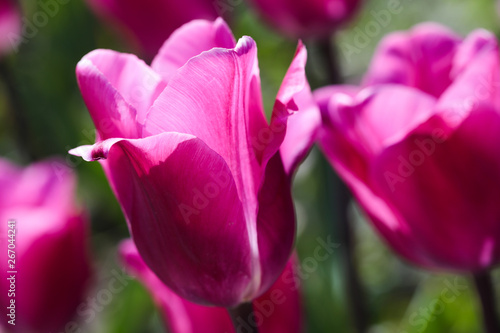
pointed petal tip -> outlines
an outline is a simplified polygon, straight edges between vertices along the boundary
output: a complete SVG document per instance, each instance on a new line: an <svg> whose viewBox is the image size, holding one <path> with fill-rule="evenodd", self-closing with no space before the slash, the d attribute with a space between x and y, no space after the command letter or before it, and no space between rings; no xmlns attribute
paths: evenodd
<svg viewBox="0 0 500 333"><path fill-rule="evenodd" d="M114 138L99 142L93 145L85 145L69 150L68 153L72 155L81 157L88 162L95 161L103 159L107 159L109 151L113 145L119 141L125 140L121 138Z"/></svg>
<svg viewBox="0 0 500 333"><path fill-rule="evenodd" d="M243 36L243 37L239 39L236 46L233 50L239 55L243 55L249 53L250 51L251 50L256 48L256 44L254 40L251 37L247 36Z"/></svg>
<svg viewBox="0 0 500 333"><path fill-rule="evenodd" d="M220 26L224 26L228 28L229 30L229 27L227 23L223 18L219 16L220 17L217 17L214 21L214 25L218 27Z"/></svg>
<svg viewBox="0 0 500 333"><path fill-rule="evenodd" d="M307 49L305 45L302 41L303 40L299 39L298 42L296 50L296 55L300 54L306 57L307 57Z"/></svg>
<svg viewBox="0 0 500 333"><path fill-rule="evenodd" d="M93 64L93 59L97 57L111 53L116 53L118 52L112 50L106 49L95 49L84 55L78 63L77 66L85 66L91 64Z"/></svg>
<svg viewBox="0 0 500 333"><path fill-rule="evenodd" d="M92 150L93 146L91 145L83 145L85 146L80 146L72 149L68 151L69 154L74 156L81 157L86 161L89 162L94 160L91 158L92 154Z"/></svg>

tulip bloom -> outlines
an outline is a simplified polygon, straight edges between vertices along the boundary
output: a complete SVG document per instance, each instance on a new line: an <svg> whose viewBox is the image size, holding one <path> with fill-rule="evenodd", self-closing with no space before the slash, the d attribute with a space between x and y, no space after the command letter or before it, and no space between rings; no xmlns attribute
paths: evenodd
<svg viewBox="0 0 500 333"><path fill-rule="evenodd" d="M18 37L21 33L21 20L19 6L17 1L11 0L0 0L0 55L8 52L17 47L17 43Z"/></svg>
<svg viewBox="0 0 500 333"><path fill-rule="evenodd" d="M116 26L123 32L129 41L139 47L149 56L154 56L171 33L184 24L194 19L215 19L218 15L214 1L210 0L185 0L181 1L171 0L144 0L140 1L132 0L87 0L91 8L101 17Z"/></svg>
<svg viewBox="0 0 500 333"><path fill-rule="evenodd" d="M0 160L0 242L3 253L0 264L2 277L0 283L1 291L0 303L5 312L2 316L1 325L10 331L21 332L54 332L65 328L66 324L73 320L77 306L82 302L90 275L90 268L86 240L87 221L81 210L75 206L73 198L75 183L74 175L58 161L46 161L21 169L4 160ZM7 323L13 319L5 314L11 313L15 310L15 326Z"/></svg>
<svg viewBox="0 0 500 333"><path fill-rule="evenodd" d="M94 51L83 58L77 66L77 77L82 94L97 129L97 143L92 146L83 146L70 152L87 160L99 160L123 209L133 238L143 259L155 274L174 292L191 302L228 307L252 300L266 291L279 276L290 256L295 236L295 216L290 191L289 176L293 168L285 172L279 149L285 136L287 119L293 116L310 94L304 71L307 51L301 44L279 91L270 124L266 121L263 111L255 41L248 37L241 38L237 44L225 22L219 19L214 22L194 21L177 30L164 45L150 67L132 55L103 50ZM287 165L296 165L293 158L287 157ZM295 155L303 155L299 148Z"/></svg>
<svg viewBox="0 0 500 333"><path fill-rule="evenodd" d="M323 128L318 136L321 147L333 166L351 189L359 203L381 234L396 251L407 259L423 267L457 271L480 271L500 262L500 81L499 50L495 36L484 30L473 31L465 40L443 27L435 24L422 24L409 31L390 34L382 42L365 77L363 87L328 87L315 92L323 116Z"/></svg>
<svg viewBox="0 0 500 333"><path fill-rule="evenodd" d="M269 21L273 25L287 35L294 37L323 37L328 36L346 22L351 19L356 12L360 4L361 0L316 0L312 1L308 0L251 0L251 2L261 15Z"/></svg>
<svg viewBox="0 0 500 333"><path fill-rule="evenodd" d="M198 332L215 333L225 332L230 333L236 332L229 314L225 308L201 306L190 302L179 297L160 281L146 265L139 254L132 240L125 240L120 246L120 252L122 260L128 271L143 283L151 294L162 313L169 332L176 333L194 333ZM270 290L253 302L255 319L251 319L262 333L292 333L301 331L302 323L299 288L294 268L293 260L291 260L276 283L272 286ZM242 332L248 329L243 325L249 325L245 319L240 323Z"/></svg>

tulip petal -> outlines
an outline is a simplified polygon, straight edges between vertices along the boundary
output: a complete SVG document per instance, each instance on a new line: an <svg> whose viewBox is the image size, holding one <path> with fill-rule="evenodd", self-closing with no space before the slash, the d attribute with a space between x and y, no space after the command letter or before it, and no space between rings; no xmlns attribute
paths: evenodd
<svg viewBox="0 0 500 333"><path fill-rule="evenodd" d="M151 66L154 70L162 76L164 80L168 82L178 69L187 63L188 60L204 52L216 47L221 48L232 49L237 45L231 31L225 22L220 17L213 22L202 20L191 21L175 31L164 44L154 59Z"/></svg>
<svg viewBox="0 0 500 333"><path fill-rule="evenodd" d="M127 103L119 93L111 85L101 72L89 61L83 60L78 63L77 70L77 77L81 92L83 98L95 125L97 132L96 139L103 140L114 137L135 138L140 138L140 129L136 121L137 113L134 107Z"/></svg>
<svg viewBox="0 0 500 333"><path fill-rule="evenodd" d="M330 128L329 130L320 132L318 141L323 152L336 171L348 186L363 210L374 224L378 232L402 255L408 258L414 262L420 262L423 266L426 261L422 261L414 255L414 251L412 247L412 240L409 233L401 219L382 197L372 188L371 181L369 177L370 169L367 158L363 154L358 151L356 146L346 139L338 129L334 128Z"/></svg>
<svg viewBox="0 0 500 333"><path fill-rule="evenodd" d="M324 123L323 129L318 134L318 142L323 152L339 175L346 183L365 212L373 222L378 231L404 256L415 262L427 263L416 257L411 249L411 238L400 217L377 192L373 187L370 177L370 164L375 155L366 148L365 139L358 135L364 135L363 131L352 130L356 121L364 121L360 119L356 120L356 116L348 114L357 111L346 107L354 105L362 109L363 103L369 104L370 100L363 91L358 95L353 97L355 89L330 87L329 89L333 94L329 103L324 102L326 91L315 92L315 97L319 99ZM347 108L344 116L338 109L343 107ZM404 90L403 86L398 88Z"/></svg>
<svg viewBox="0 0 500 333"><path fill-rule="evenodd" d="M297 110L305 111L309 106L317 117L320 113L313 104L311 92L305 76L305 65L307 58L307 51L300 41L296 54L279 90L269 128L269 142L262 142L267 144L264 149L261 164L265 169L265 176L258 196L259 208L257 222L257 228L261 266L263 267L260 293L268 289L283 269L282 265L290 255L293 245L295 234L295 216L290 191L290 178L299 162L311 147L312 143L312 138L298 146L289 148L285 159L287 169L285 170L279 149L285 138L288 120L297 114ZM305 130L310 134L316 130L318 118L314 119L313 112L313 120ZM297 142L292 136L297 133L291 133L288 144ZM279 248L274 244L280 244Z"/></svg>
<svg viewBox="0 0 500 333"><path fill-rule="evenodd" d="M358 151L363 152L368 156L376 155L382 150L400 140L412 130L416 128L429 119L434 113L435 99L431 96L412 88L396 85L381 85L376 87L363 89L354 99L343 93L334 94L330 100L327 113L324 120L333 124L339 128L345 136L358 146Z"/></svg>
<svg viewBox="0 0 500 333"><path fill-rule="evenodd" d="M284 166L284 170L290 177L299 165L306 156L316 140L316 134L321 124L321 115L316 104L307 102L306 107L299 106L300 112L297 112L290 116L287 123L286 133L280 148L280 152ZM310 100L312 103L312 98Z"/></svg>
<svg viewBox="0 0 500 333"><path fill-rule="evenodd" d="M320 109L324 107L323 103L328 103L331 96L335 93L352 93L352 96L359 91L359 88L351 86L334 86L323 88L315 91L313 96L309 88L305 89L295 96L296 103L300 111L292 114L288 119L286 133L280 148L280 152L282 157L286 173L290 176L297 168L300 163L305 157L317 138L317 133L321 126L321 114Z"/></svg>
<svg viewBox="0 0 500 333"><path fill-rule="evenodd" d="M151 109L147 117L145 128L148 134L152 135L169 131L191 134L201 139L212 149L222 156L229 166L233 175L239 178L236 183L241 197L243 189L250 188L255 192L261 177L261 172L251 147L248 121L252 116L248 107L248 89L252 77L253 65L256 60L256 49L255 42L249 38L243 37L235 50L214 49L190 60L186 65L179 70ZM245 195L247 200L251 200L252 195ZM256 181L257 185L251 183Z"/></svg>
<svg viewBox="0 0 500 333"><path fill-rule="evenodd" d="M158 135L136 140L114 140L111 146L105 142L96 144L93 156L100 159L127 218L133 239L146 263L162 281L178 294L191 301L199 303L210 303L222 306L231 306L239 303L254 276L251 250L243 206L238 196L234 179L225 161L202 141L191 135L175 133L163 133Z"/></svg>
<svg viewBox="0 0 500 333"><path fill-rule="evenodd" d="M500 65L499 60L500 56L497 45L493 43L488 43L474 58L468 65L457 77L451 86L443 93L436 108L440 118L446 126L445 130L448 133L452 130L457 128L467 117L476 104L490 103L492 108L500 105Z"/></svg>
<svg viewBox="0 0 500 333"><path fill-rule="evenodd" d="M263 179L263 171L256 158L250 139L256 136L250 131L254 129L249 119L256 117L263 117L262 110L250 107L251 91L255 71L256 53L255 41L248 37L242 37L234 50L214 49L192 59L176 73L151 109L146 120L145 130L151 135L171 131L191 134L200 139L221 156L228 166L235 180L238 196L243 204L254 264L254 291L257 290L260 280L256 224L257 214L257 193Z"/></svg>
<svg viewBox="0 0 500 333"><path fill-rule="evenodd" d="M328 86L320 88L314 91L313 97L320 110L328 110L328 105L332 96L340 94L344 94L348 97L353 98L363 89L357 86L347 85L331 85L333 86Z"/></svg>
<svg viewBox="0 0 500 333"><path fill-rule="evenodd" d="M320 109L326 109L332 95L340 93L345 93L353 97L360 89L353 86L332 86L319 89L314 92L314 98L308 90L302 92L297 95L299 112L295 112L288 118L286 134L280 148L280 151L286 173L291 176L301 162L305 157L316 140L322 122Z"/></svg>
<svg viewBox="0 0 500 333"><path fill-rule="evenodd" d="M452 68L454 56L458 45L461 40L459 36L443 26L431 23L424 23L417 26L407 33L401 32L393 33L384 38L377 50L370 66L369 72L365 75L363 85L369 86L386 83L395 83L417 88L436 97L440 95L451 83L450 72Z"/></svg>
<svg viewBox="0 0 500 333"><path fill-rule="evenodd" d="M228 314L226 309L218 307L210 307L198 305L181 298L172 291L164 284L157 277L146 265L140 255L132 240L128 239L120 244L120 254L125 266L130 273L134 275L146 286L161 309L167 326L172 333L193 333L204 332L209 333L234 332L233 324Z"/></svg>
<svg viewBox="0 0 500 333"><path fill-rule="evenodd" d="M296 253L288 262L282 273L278 279L266 293L253 301L254 312L261 315L264 319L262 324L259 328L259 332L268 333L298 333L303 331L303 318L301 306L300 285L300 278L297 273L298 261Z"/></svg>
<svg viewBox="0 0 500 333"><path fill-rule="evenodd" d="M266 143L266 147L263 153L261 165L265 166L268 160L273 157L279 149L285 137L287 130L287 124L289 117L300 110L311 107L312 100L312 96L308 82L305 73L305 67L307 60L307 51L303 44L299 41L295 56L286 74L276 98L271 119L269 140ZM302 148L296 152L298 156L303 154ZM289 161L294 161L296 157L288 157Z"/></svg>
<svg viewBox="0 0 500 333"><path fill-rule="evenodd" d="M450 137L445 140L428 135L415 134L384 151L374 162L371 176L379 194L400 213L412 235L416 248L415 252L424 257L431 258L435 267L457 270L482 270L494 264L493 260L500 254L500 245L490 237L500 233L500 205L500 178L497 173L500 168L500 150L497 143L500 142L500 115L486 103L474 107L470 114ZM393 174L392 178L387 177L388 173Z"/></svg>
<svg viewBox="0 0 500 333"><path fill-rule="evenodd" d="M59 331L74 315L78 306L83 299L90 273L89 261L86 244L86 222L83 215L78 208L74 206L73 195L75 184L74 176L70 169L64 166L63 162L55 159L37 163L21 169L0 158L0 220L5 222L0 225L0 243L4 244L6 249L0 261L1 276L0 287L8 291L9 271L19 271L16 280L16 332L38 332ZM14 235L15 248L8 248L15 251L15 258L8 257L7 246ZM6 292L4 297L0 297L0 306L5 308L11 304ZM11 220L15 221L14 232L6 222ZM1 321L5 327L9 326L6 318ZM15 268L7 266L13 263ZM58 292L54 293L55 284Z"/></svg>
<svg viewBox="0 0 500 333"><path fill-rule="evenodd" d="M257 227L259 250L259 256L262 269L262 276L259 294L265 291L271 286L282 271L291 253L295 239L296 225L293 202L291 195L290 180L284 169L279 151L268 163L264 180L258 196L259 206L257 221Z"/></svg>
<svg viewBox="0 0 500 333"><path fill-rule="evenodd" d="M485 50L494 47L498 47L498 43L495 35L487 30L479 29L470 33L459 46L456 54L454 59L454 63L452 73L452 77L456 78L468 65L472 61Z"/></svg>
<svg viewBox="0 0 500 333"><path fill-rule="evenodd" d="M104 140L111 137L136 138L141 137L142 127L146 113L155 100L166 85L158 74L134 55L124 54L109 50L97 50L88 54L78 63L76 73L82 95L97 128L100 139Z"/></svg>
<svg viewBox="0 0 500 333"><path fill-rule="evenodd" d="M57 206L61 211L73 205L73 195L75 188L75 179L70 169L66 166L62 160L55 159L37 163L22 169L14 166L10 163L4 160L0 159L0 189L8 189L8 191L0 191L0 209L12 208L17 206L22 207L44 207Z"/></svg>
<svg viewBox="0 0 500 333"><path fill-rule="evenodd" d="M491 267L500 253L499 246L492 235L499 234L500 207L496 204L500 198L497 173L500 163L500 152L497 145L500 122L498 107L500 103L498 45L493 35L481 30L474 32L462 42L446 29L426 24L418 26L409 33L398 33L388 36L380 48L365 82L369 86L356 95L346 94L320 97L319 105L322 112L323 127L318 136L321 147L336 170L348 185L377 229L398 253L415 263L430 268L464 271L479 271Z"/></svg>
<svg viewBox="0 0 500 333"><path fill-rule="evenodd" d="M317 141L323 151L327 157L336 168L336 170L342 170L341 175L348 178L352 172L355 178L365 180L367 172L367 163L370 159L369 154L366 154L363 146L355 143L356 138L351 136L352 140L347 140L345 128L350 124L345 125L341 122L334 119L342 120L339 116L335 115L338 106L347 105L354 105L361 88L350 86L336 85L318 89L314 93L314 98L320 109L323 125L317 134Z"/></svg>
<svg viewBox="0 0 500 333"><path fill-rule="evenodd" d="M236 333L226 308L201 306L183 299L174 293L157 278L144 262L132 240L125 240L120 245L120 255L127 270L138 278L147 288L161 309L170 333L195 333L199 332L210 333ZM263 295L253 301L253 305L256 316L256 322L259 326L259 332L266 333L297 333L302 331L302 323L301 304L299 290L299 283L300 279L296 272L297 259L295 255L287 264L282 274L273 286ZM245 328L241 326L238 332Z"/></svg>
<svg viewBox="0 0 500 333"><path fill-rule="evenodd" d="M86 246L87 232L83 216L67 210L60 212L50 209L36 209L28 213L26 207L16 215L18 234L16 245L17 269L19 273L16 282L16 305L20 330L26 332L34 330L49 332L59 331L72 318L85 296L88 286L91 270ZM53 229L46 225L43 232L32 229L42 229L40 221L49 222L57 227ZM53 286L57 284L58 296L54 296ZM0 266L4 272L8 271L7 266ZM46 311L42 309L50 309L50 316ZM54 272L68 272L60 275ZM31 325L30 330L24 325Z"/></svg>

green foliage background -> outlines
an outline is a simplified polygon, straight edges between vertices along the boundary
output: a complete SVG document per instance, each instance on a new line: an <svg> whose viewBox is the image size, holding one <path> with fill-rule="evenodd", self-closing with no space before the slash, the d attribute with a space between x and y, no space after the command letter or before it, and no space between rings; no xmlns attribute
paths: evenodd
<svg viewBox="0 0 500 333"><path fill-rule="evenodd" d="M87 53L96 48L107 48L136 53L108 27L94 17L82 0L70 0L26 43L15 53L3 60L2 68L7 70L19 92L20 105L12 104L4 75L0 76L0 155L22 164L28 163L31 157L37 160L50 156L60 156L79 174L78 199L88 211L91 222L91 248L95 264L96 280L90 296L108 283L113 269L120 269L116 256L117 243L129 235L123 216L98 163L86 163L65 153L71 148L94 141L94 127L79 93L74 74L76 63ZM453 282L456 276L429 273L415 268L403 262L388 249L365 220L361 212L352 204L351 215L356 234L355 263L361 274L372 333L437 332L468 333L481 331L477 300L471 284L454 301L428 315L421 315L425 309L431 309L449 282ZM307 332L353 332L353 320L349 314L345 284L342 241L338 236L338 211L335 188L328 190L325 179L333 178L319 150L315 148L297 174L294 189L299 231L297 246L301 261L310 256L318 244L316 239L330 237L341 246L302 281ZM493 0L401 0L402 12L392 18L358 53L347 56L340 47L339 56L342 71L348 82L357 83L367 67L379 40L388 32L406 28L423 21L436 21L445 24L463 35L479 27L499 32L499 21ZM243 4L234 8L231 25L236 36L249 35L257 40L265 106L269 113L284 74L293 56L297 41L284 38L260 21L257 15ZM108 304L84 330L91 332L127 333L144 332L164 332L159 315L145 289L138 282L132 282ZM357 33L374 20L373 13L387 8L389 0L367 0L364 8L355 20L333 37L338 45L352 45ZM325 82L325 73L314 41L305 41L309 50L308 68L312 87L318 87ZM25 0L22 4L25 19L30 20L40 8L38 2ZM20 131L14 121L14 113L22 113L27 127ZM28 147L19 148L19 141L24 141ZM463 277L460 283L469 283L468 277Z"/></svg>

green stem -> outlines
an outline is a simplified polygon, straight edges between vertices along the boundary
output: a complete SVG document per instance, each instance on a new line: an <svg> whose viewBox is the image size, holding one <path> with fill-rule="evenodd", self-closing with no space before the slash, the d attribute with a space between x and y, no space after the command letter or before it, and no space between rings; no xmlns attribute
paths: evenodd
<svg viewBox="0 0 500 333"><path fill-rule="evenodd" d="M349 190L342 180L332 172L329 166L327 177L330 188L329 193L332 201L335 199L339 206L339 210L336 214L338 218L338 224L339 240L343 247L342 253L344 266L344 278L346 286L346 291L348 299L353 323L358 333L363 333L367 331L369 326L368 313L364 301L364 292L359 277L358 271L355 263L354 248L355 250L354 235L354 231L349 220L349 204L351 200L351 195ZM338 54L333 43L329 38L319 42L320 55L323 57L322 62L327 70L328 76L328 85L339 84L343 83L338 58ZM335 196L331 195L335 192Z"/></svg>
<svg viewBox="0 0 500 333"><path fill-rule="evenodd" d="M500 332L500 326L497 317L496 305L495 298L495 294L490 274L487 272L483 272L474 274L474 280L475 284L481 304L482 308L484 329L486 333L496 333Z"/></svg>
<svg viewBox="0 0 500 333"><path fill-rule="evenodd" d="M339 64L338 53L334 45L330 39L326 38L327 39L320 40L318 44L319 51L322 58L322 62L326 69L327 73L327 84L331 85L336 84L342 84L343 80Z"/></svg>
<svg viewBox="0 0 500 333"><path fill-rule="evenodd" d="M236 332L258 333L258 329L255 320L254 312L253 308L252 303L244 303L234 308L229 308L227 309L233 322L234 327Z"/></svg>

